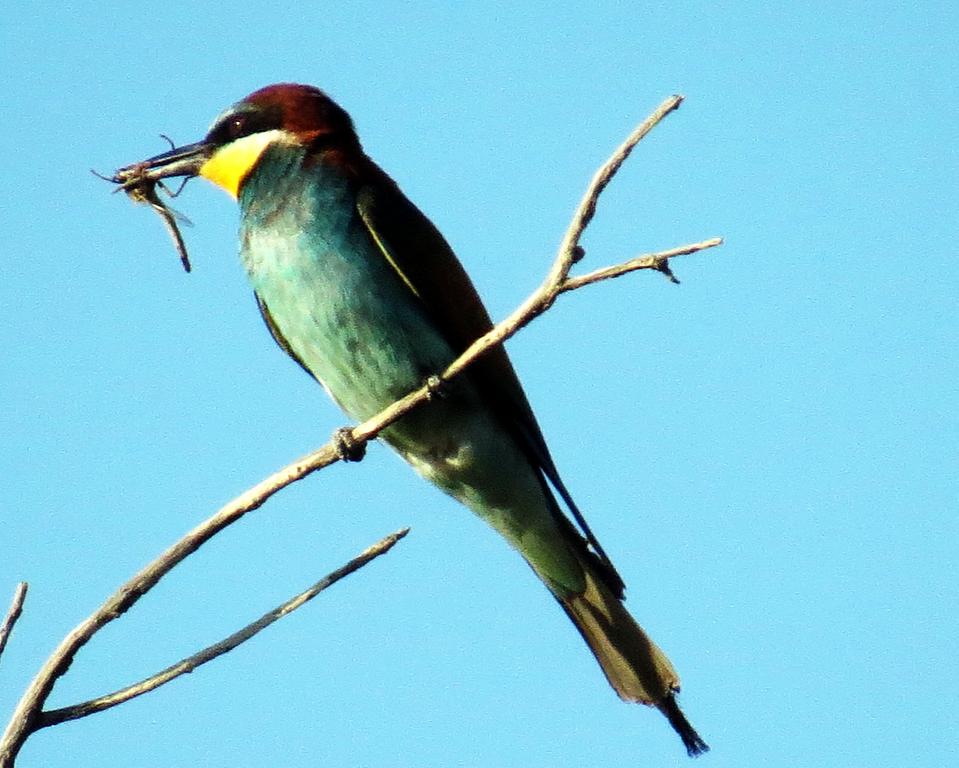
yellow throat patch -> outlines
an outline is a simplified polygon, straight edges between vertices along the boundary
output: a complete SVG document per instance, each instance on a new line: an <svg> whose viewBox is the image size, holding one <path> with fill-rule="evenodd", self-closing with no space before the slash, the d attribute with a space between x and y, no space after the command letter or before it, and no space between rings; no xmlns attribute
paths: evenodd
<svg viewBox="0 0 959 768"><path fill-rule="evenodd" d="M243 137L221 147L200 167L200 175L226 190L233 198L237 198L239 188L243 180L256 164L264 150L272 143L282 138L283 132L279 130L270 130L256 133Z"/></svg>

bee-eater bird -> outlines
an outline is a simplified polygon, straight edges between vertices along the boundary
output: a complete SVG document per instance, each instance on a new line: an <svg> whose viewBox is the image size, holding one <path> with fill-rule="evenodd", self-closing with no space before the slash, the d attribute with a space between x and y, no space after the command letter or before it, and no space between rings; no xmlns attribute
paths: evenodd
<svg viewBox="0 0 959 768"><path fill-rule="evenodd" d="M241 206L240 253L264 321L277 344L325 389L350 417L363 421L424 383L491 328L491 321L468 276L439 231L363 151L350 116L319 89L302 85L275 84L254 92L222 113L201 141L172 150L118 172L150 179L202 176L226 190ZM690 756L708 749L675 702L680 682L672 665L623 606L624 583L582 517L562 481L511 362L501 345L479 359L437 397L385 430L381 435L418 473L467 506L500 533L525 559L581 633L619 697L657 707L679 734ZM581 529L562 512L559 498Z"/></svg>

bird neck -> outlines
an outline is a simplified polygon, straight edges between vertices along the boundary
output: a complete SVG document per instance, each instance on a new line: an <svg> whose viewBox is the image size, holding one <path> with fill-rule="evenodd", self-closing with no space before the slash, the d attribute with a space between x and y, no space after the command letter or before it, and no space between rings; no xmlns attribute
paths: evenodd
<svg viewBox="0 0 959 768"><path fill-rule="evenodd" d="M264 150L256 164L243 181L237 199L242 211L246 213L261 206L268 206L286 198L296 184L301 183L301 171L306 151L298 147L289 145L273 145Z"/></svg>

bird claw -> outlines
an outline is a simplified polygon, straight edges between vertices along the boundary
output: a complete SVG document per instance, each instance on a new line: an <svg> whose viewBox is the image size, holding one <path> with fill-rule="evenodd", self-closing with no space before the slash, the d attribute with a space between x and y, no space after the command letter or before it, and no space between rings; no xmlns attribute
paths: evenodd
<svg viewBox="0 0 959 768"><path fill-rule="evenodd" d="M427 389L427 396L430 401L446 397L448 393L448 387L447 382L443 380L441 376L435 374L428 376L424 383Z"/></svg>
<svg viewBox="0 0 959 768"><path fill-rule="evenodd" d="M348 427L344 427L336 430L333 434L332 440L335 450L339 458L345 462L359 462L365 457L366 449L366 441L358 441L353 436L352 429Z"/></svg>

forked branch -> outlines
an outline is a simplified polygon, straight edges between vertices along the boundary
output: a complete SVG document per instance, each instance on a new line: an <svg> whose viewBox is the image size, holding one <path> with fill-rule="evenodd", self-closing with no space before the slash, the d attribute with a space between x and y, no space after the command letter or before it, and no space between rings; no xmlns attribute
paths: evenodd
<svg viewBox="0 0 959 768"><path fill-rule="evenodd" d="M343 566L327 575L307 589L268 612L255 621L224 639L139 682L109 694L71 706L42 712L36 725L38 729L99 712L149 692L182 675L187 674L248 640L276 621L297 609L340 580L388 551L409 532L409 528L405 528L380 540Z"/></svg>

